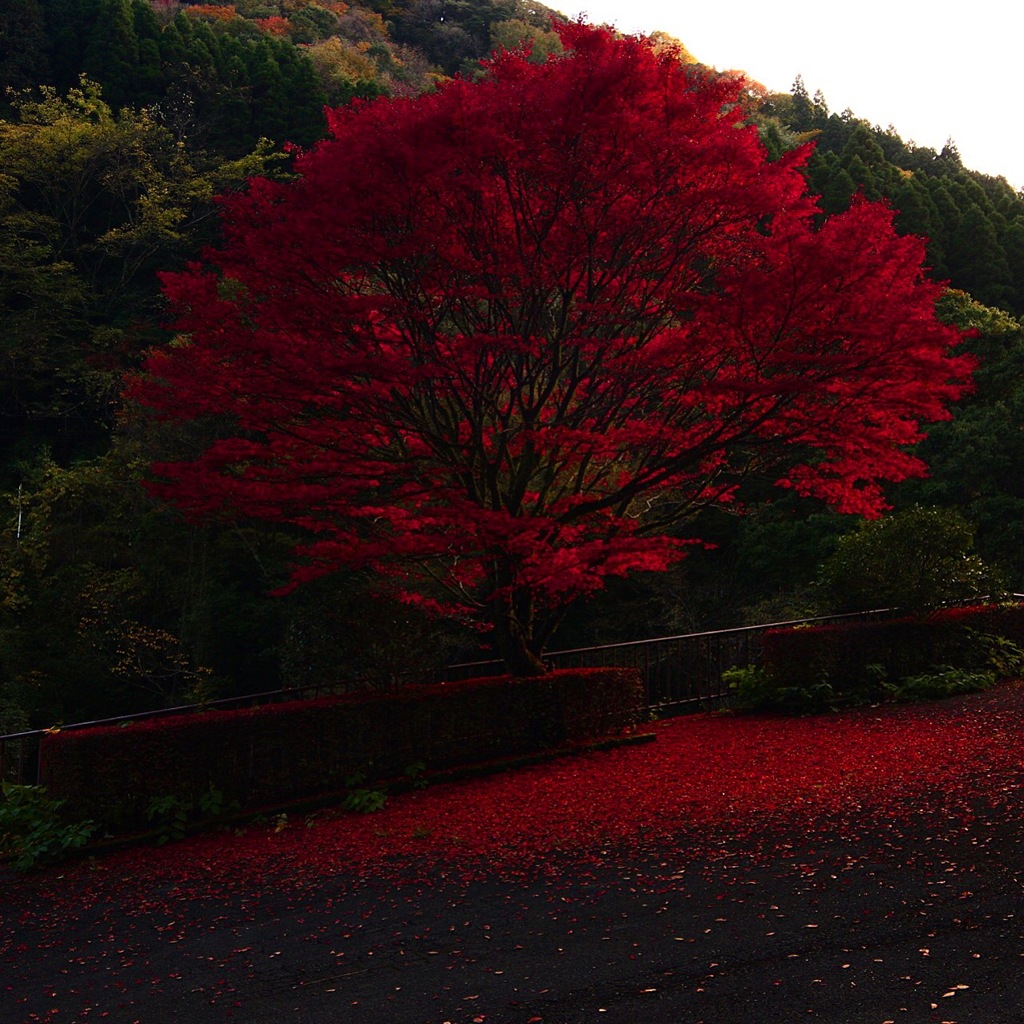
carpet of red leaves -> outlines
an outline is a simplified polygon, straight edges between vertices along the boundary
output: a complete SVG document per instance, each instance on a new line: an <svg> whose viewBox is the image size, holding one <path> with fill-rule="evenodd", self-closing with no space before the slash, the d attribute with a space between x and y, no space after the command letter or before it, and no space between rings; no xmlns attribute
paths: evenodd
<svg viewBox="0 0 1024 1024"><path fill-rule="evenodd" d="M715 859L723 849L771 859L796 835L836 837L937 803L962 823L978 813L994 813L1024 787L1024 684L1004 684L988 693L926 704L864 708L813 717L704 714L670 720L651 726L657 742L619 747L489 776L445 783L394 797L381 813L366 815L330 811L201 835L160 848L136 847L19 878L0 874L0 973L8 973L7 995L17 995L19 971L36 949L89 950L88 959L122 959L117 927L110 926L111 944L74 934L90 921L110 924L118 917L173 922L185 901L259 900L267 891L309 893L328 880L344 889L372 881L431 884L500 877L506 881L558 872L628 866L633 855L654 848L687 848L689 857Z"/></svg>
<svg viewBox="0 0 1024 1024"><path fill-rule="evenodd" d="M667 720L652 726L657 742L574 757L494 775L444 784L394 797L382 812L367 815L327 812L286 822L202 835L162 848L140 847L20 882L30 889L50 888L55 899L72 890L80 901L114 883L131 888L135 880L216 880L233 885L274 875L305 882L332 874L386 874L415 861L428 873L526 872L556 852L584 851L611 844L620 849L712 834L738 842L763 835L768 826L800 827L803 820L827 818L841 831L844 816L912 804L915 797L942 792L948 800L996 797L1005 787L1017 786L1024 759L1024 684L1006 684L985 694L917 705L887 705L809 717L709 713Z"/></svg>

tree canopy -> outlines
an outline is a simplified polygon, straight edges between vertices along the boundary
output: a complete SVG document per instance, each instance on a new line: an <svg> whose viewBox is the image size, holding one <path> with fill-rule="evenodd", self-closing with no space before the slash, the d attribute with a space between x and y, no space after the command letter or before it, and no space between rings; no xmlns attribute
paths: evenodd
<svg viewBox="0 0 1024 1024"><path fill-rule="evenodd" d="M493 628L493 642L515 672L538 671L543 644L566 603L633 569L665 569L693 543L676 529L702 507L731 501L745 474L772 466L779 483L844 511L875 514L884 506L881 481L905 479L923 468L905 448L920 438L919 422L941 419L969 379L971 360L951 353L961 336L933 315L939 289L922 275L923 243L894 233L889 209L862 201L816 228L817 206L804 194L803 151L771 163L736 102L742 81L697 74L648 42L574 24L561 29L567 55L536 65L520 52L498 55L481 81L456 80L432 95L359 104L330 114L331 138L298 158L296 182L259 181L225 203L224 246L205 263L165 280L183 339L152 356L136 394L168 417L218 417L224 434L195 461L160 465L156 492L200 516L218 511L291 523L311 533L294 575L301 582L346 565L375 566L403 596L473 615Z"/></svg>

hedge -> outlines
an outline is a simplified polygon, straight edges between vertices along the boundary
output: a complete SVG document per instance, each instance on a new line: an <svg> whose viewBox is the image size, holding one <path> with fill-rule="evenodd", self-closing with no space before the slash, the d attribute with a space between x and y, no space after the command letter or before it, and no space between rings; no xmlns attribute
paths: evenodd
<svg viewBox="0 0 1024 1024"><path fill-rule="evenodd" d="M157 718L123 725L51 733L43 739L41 781L53 797L65 800L75 815L97 819L110 829L141 826L149 801L170 796L193 805L211 785L242 809L266 807L340 791L357 772L371 781L400 777L409 766L420 761L431 771L512 757L622 732L643 719L643 689L639 673L629 668L568 669L533 678L499 677L408 688L389 695L351 695Z"/></svg>
<svg viewBox="0 0 1024 1024"><path fill-rule="evenodd" d="M1024 650L1024 605L987 605L938 610L922 618L909 617L886 621L848 623L769 630L762 638L762 665L780 685L807 688L826 680L838 694L863 687L870 674L868 666L882 666L887 679L896 680L943 666L971 670L979 667L980 650L975 638L979 634L1003 637Z"/></svg>

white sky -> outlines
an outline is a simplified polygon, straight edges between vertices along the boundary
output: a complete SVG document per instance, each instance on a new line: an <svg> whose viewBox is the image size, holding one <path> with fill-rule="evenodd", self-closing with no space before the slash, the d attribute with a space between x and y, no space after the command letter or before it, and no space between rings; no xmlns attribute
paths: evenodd
<svg viewBox="0 0 1024 1024"><path fill-rule="evenodd" d="M974 0L968 4L936 0L859 0L855 3L787 3L752 0L685 2L669 0L571 0L547 4L572 18L582 13L591 24L611 23L624 33L663 31L679 39L699 62L721 69L739 69L773 91L788 91L799 73L811 96L820 88L832 113L850 108L857 117L884 128L892 124L903 139L939 150L951 136L966 168L1005 177L1014 188L1024 188L1024 127L1017 109L1024 41L1024 5L1014 0Z"/></svg>

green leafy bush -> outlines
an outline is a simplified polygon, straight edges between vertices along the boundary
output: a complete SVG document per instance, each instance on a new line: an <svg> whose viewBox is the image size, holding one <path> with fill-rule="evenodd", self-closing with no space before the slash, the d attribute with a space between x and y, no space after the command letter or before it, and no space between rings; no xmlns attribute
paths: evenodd
<svg viewBox="0 0 1024 1024"><path fill-rule="evenodd" d="M776 692L778 688L774 675L764 667L753 665L743 667L735 666L722 672L722 680L733 695L735 704L739 707L752 710L760 710L764 708L774 706Z"/></svg>
<svg viewBox="0 0 1024 1024"><path fill-rule="evenodd" d="M387 802L387 794L383 789L357 788L348 792L342 802L342 806L344 810L362 813L372 813L382 810Z"/></svg>
<svg viewBox="0 0 1024 1024"><path fill-rule="evenodd" d="M948 666L938 666L932 671L906 677L891 685L890 692L893 699L903 701L940 699L957 695L981 691L993 686L996 680L994 673L989 672L958 669Z"/></svg>
<svg viewBox="0 0 1024 1024"><path fill-rule="evenodd" d="M9 857L14 868L21 872L58 860L70 851L84 846L95 830L93 821L67 822L61 814L65 801L50 799L44 787L3 783L2 789L3 798L0 802L0 857Z"/></svg>
<svg viewBox="0 0 1024 1024"><path fill-rule="evenodd" d="M801 713L821 711L840 703L840 699L833 687L826 679L804 685L781 685L775 675L768 669L759 666L733 667L723 672L722 678L734 694L736 706L748 710L774 710Z"/></svg>
<svg viewBox="0 0 1024 1024"><path fill-rule="evenodd" d="M344 784L348 790L341 804L344 810L362 813L373 813L383 809L387 801L387 792L380 788L373 788L366 785L367 777L366 772L358 772L347 777Z"/></svg>
<svg viewBox="0 0 1024 1024"><path fill-rule="evenodd" d="M157 844L162 845L170 841L184 838L190 828L210 824L225 814L239 809L238 801L227 801L222 791L211 783L200 795L196 802L186 801L176 794L170 793L152 797L146 808L146 817L157 829Z"/></svg>
<svg viewBox="0 0 1024 1024"><path fill-rule="evenodd" d="M968 634L978 651L980 658L997 680L1024 677L1024 650L1010 638L1001 635L968 630Z"/></svg>
<svg viewBox="0 0 1024 1024"><path fill-rule="evenodd" d="M835 611L856 611L869 608L897 607L910 612L1003 590L998 574L973 552L974 528L956 509L914 507L874 520L864 520L856 531L841 538L833 555L820 567L819 584Z"/></svg>
<svg viewBox="0 0 1024 1024"><path fill-rule="evenodd" d="M769 630L761 637L761 664L781 683L807 689L826 680L846 702L886 698L887 692L877 684L935 671L936 666L950 666L963 671L992 671L998 679L1024 676L1024 605L989 605L941 609L924 617L910 616L879 621L861 621Z"/></svg>
<svg viewBox="0 0 1024 1024"><path fill-rule="evenodd" d="M1024 651L1014 638L987 629L1004 629L1018 638L1021 607L949 608L920 621L914 619L770 631L764 636L763 664L727 670L722 677L734 694L737 705L743 709L812 712L827 708L891 700L902 701L936 699L984 690L1000 680L1024 676Z"/></svg>
<svg viewBox="0 0 1024 1024"><path fill-rule="evenodd" d="M158 832L157 844L162 845L170 841L184 838L187 832L188 821L191 805L173 793L151 798L146 809L146 819L154 824Z"/></svg>
<svg viewBox="0 0 1024 1024"><path fill-rule="evenodd" d="M408 765L403 772L404 777L408 780L413 789L420 790L426 788L429 784L429 780L425 777L426 765L422 760L417 760Z"/></svg>

